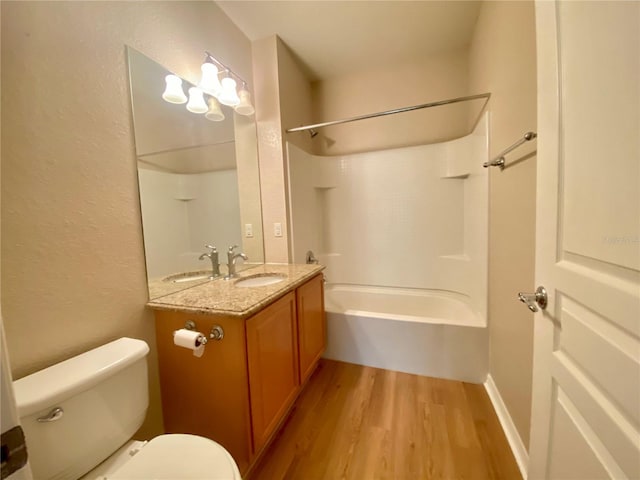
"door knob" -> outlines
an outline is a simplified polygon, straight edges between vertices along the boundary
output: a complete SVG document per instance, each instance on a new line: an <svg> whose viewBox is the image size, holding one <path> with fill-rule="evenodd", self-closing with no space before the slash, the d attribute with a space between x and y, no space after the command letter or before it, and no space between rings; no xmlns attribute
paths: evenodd
<svg viewBox="0 0 640 480"><path fill-rule="evenodd" d="M538 312L538 307L544 310L548 303L548 299L546 290L543 286L539 286L534 293L528 293L518 292L518 298L521 302L525 303L531 312Z"/></svg>

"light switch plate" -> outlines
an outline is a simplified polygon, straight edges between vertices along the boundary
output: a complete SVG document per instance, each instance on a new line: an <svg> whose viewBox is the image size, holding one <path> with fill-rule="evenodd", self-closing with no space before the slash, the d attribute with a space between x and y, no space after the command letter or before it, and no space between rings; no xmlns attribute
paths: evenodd
<svg viewBox="0 0 640 480"><path fill-rule="evenodd" d="M282 237L282 224L280 223L274 223L274 236L277 237Z"/></svg>
<svg viewBox="0 0 640 480"><path fill-rule="evenodd" d="M252 238L253 236L253 231L252 224L248 223L246 224L245 225L245 236L248 238Z"/></svg>

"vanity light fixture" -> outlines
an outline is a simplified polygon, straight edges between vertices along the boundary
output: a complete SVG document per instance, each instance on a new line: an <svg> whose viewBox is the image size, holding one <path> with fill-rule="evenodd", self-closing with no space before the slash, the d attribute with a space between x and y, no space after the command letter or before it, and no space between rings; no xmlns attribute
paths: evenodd
<svg viewBox="0 0 640 480"><path fill-rule="evenodd" d="M205 115L206 118L211 121L224 121L225 117L220 107L218 100L214 97L209 97L208 102L209 108Z"/></svg>
<svg viewBox="0 0 640 480"><path fill-rule="evenodd" d="M215 87L209 88L204 88L205 92L214 96L222 104L229 106L234 107L237 113L244 115L251 115L256 111L251 103L251 97L248 91L246 81L227 66L215 58L209 52L205 52L206 56L205 63L202 67L203 77L201 81L201 85L207 85L209 81L204 77L214 71L213 67L215 67L215 78L213 81L217 83ZM220 81L218 81L218 72L225 71L225 77ZM238 83L242 83L243 86L239 96L236 87Z"/></svg>
<svg viewBox="0 0 640 480"><path fill-rule="evenodd" d="M246 83L243 81L243 87L238 93L240 101L238 105L235 107L235 111L240 114L248 116L254 114L255 110L251 102L251 97L250 93L247 89Z"/></svg>
<svg viewBox="0 0 640 480"><path fill-rule="evenodd" d="M215 97L218 97L222 91L222 86L218 77L218 67L214 64L210 62L208 58L201 66L202 75L199 87L206 93Z"/></svg>
<svg viewBox="0 0 640 480"><path fill-rule="evenodd" d="M222 86L222 91L218 98L218 99L222 104L233 107L237 106L240 102L236 89L237 82L230 76L224 77L221 82Z"/></svg>
<svg viewBox="0 0 640 480"><path fill-rule="evenodd" d="M169 103L180 104L187 102L187 98L182 88L182 79L176 75L170 74L165 77L166 86L165 90L162 95L162 98Z"/></svg>
<svg viewBox="0 0 640 480"><path fill-rule="evenodd" d="M198 86L189 88L189 98L186 107L190 112L198 114L206 113L206 118L213 121L222 121L225 117L220 108L220 103L234 108L237 113L248 116L254 114L255 110L251 102L251 95L244 80L229 68L217 60L210 53L206 52L205 62L201 66L202 76ZM182 86L182 78L172 74L165 77L166 88L162 96L167 102L179 104L187 102ZM236 89L238 82L242 82L242 88L239 95ZM226 75L221 81L218 76L221 71L225 71Z"/></svg>
<svg viewBox="0 0 640 480"><path fill-rule="evenodd" d="M208 107L204 99L203 92L202 90L196 87L191 87L189 90L189 100L186 106L187 110L193 113L202 114L208 111Z"/></svg>

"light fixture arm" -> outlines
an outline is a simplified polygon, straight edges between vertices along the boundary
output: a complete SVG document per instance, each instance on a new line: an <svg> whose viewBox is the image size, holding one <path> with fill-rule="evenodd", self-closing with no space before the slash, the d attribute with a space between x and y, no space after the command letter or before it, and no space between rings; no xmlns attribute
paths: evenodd
<svg viewBox="0 0 640 480"><path fill-rule="evenodd" d="M165 76L166 88L161 98L170 103L187 103L186 107L188 111L198 114L205 114L205 118L212 121L223 121L225 117L220 108L220 103L234 109L237 114L248 116L256 113L250 99L251 95L247 89L247 82L229 67L221 62L205 50L206 59L201 66L202 76L197 86L189 88L189 101L182 90L182 80L173 74ZM239 82L244 86L239 95L236 87ZM225 76L220 81L219 76L221 70L225 71ZM206 100L204 94L208 96Z"/></svg>
<svg viewBox="0 0 640 480"><path fill-rule="evenodd" d="M205 60L218 66L221 72L224 71L226 75L236 80L246 86L247 82L238 74L229 67L217 59L210 53L205 50L206 60Z"/></svg>

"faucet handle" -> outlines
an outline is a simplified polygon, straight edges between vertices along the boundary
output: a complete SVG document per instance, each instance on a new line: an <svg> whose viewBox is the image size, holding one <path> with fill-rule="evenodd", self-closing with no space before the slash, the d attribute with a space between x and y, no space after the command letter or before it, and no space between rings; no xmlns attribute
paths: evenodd
<svg viewBox="0 0 640 480"><path fill-rule="evenodd" d="M205 244L205 248L207 248L211 250L211 253L216 253L218 248L212 245L207 244L206 246Z"/></svg>
<svg viewBox="0 0 640 480"><path fill-rule="evenodd" d="M229 247L228 252L228 253L232 253L235 251L233 250L240 247L237 245L233 245Z"/></svg>

